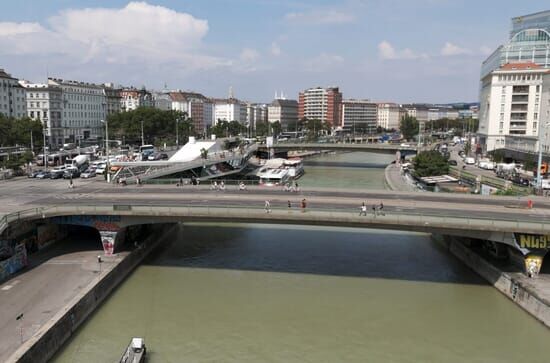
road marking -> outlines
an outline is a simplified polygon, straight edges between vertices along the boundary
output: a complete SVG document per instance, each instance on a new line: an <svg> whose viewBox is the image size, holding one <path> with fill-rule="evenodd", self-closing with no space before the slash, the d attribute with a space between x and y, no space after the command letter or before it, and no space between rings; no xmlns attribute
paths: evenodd
<svg viewBox="0 0 550 363"><path fill-rule="evenodd" d="M21 281L19 280L14 280L12 283L1 288L0 290L4 291L8 291L9 290L15 286Z"/></svg>

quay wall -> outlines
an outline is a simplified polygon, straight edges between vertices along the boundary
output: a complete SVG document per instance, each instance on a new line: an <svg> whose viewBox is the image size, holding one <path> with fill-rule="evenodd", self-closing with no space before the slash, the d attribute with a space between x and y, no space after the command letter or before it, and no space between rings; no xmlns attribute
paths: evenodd
<svg viewBox="0 0 550 363"><path fill-rule="evenodd" d="M148 255L164 241L164 237L172 228L168 229L166 224L151 225L149 236L142 245L143 247L134 250L109 271L104 274L101 278L93 282L77 296L53 318L47 323L32 337L27 341L8 359L8 363L16 362L27 363L36 363L47 362L62 346L91 314L109 295Z"/></svg>
<svg viewBox="0 0 550 363"><path fill-rule="evenodd" d="M495 287L499 291L546 326L550 328L550 301L540 296L534 289L524 282L516 278L509 273L502 271L470 248L461 239L454 237L447 237L446 245L450 252Z"/></svg>

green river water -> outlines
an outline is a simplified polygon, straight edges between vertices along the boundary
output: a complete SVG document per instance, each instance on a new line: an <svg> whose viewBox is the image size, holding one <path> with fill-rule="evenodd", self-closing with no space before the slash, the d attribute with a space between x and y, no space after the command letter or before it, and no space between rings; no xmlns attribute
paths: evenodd
<svg viewBox="0 0 550 363"><path fill-rule="evenodd" d="M500 362L548 362L550 332L463 265L426 234L373 230L286 226L230 224L225 225L187 224L178 227L168 237L167 246L138 268L90 318L56 357L53 362L117 362L131 337L143 336L148 347L148 362ZM315 186L349 188L357 185L380 190L384 185L383 167L392 157L363 153L324 155L312 160L300 182L301 186Z"/></svg>

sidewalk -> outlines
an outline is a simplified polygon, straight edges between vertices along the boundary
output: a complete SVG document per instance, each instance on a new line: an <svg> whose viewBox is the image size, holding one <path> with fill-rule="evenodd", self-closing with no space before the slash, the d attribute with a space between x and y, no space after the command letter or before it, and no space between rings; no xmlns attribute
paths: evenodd
<svg viewBox="0 0 550 363"><path fill-rule="evenodd" d="M387 166L385 170L385 176L386 182L390 190L394 191L413 192L417 190L412 184L405 179L404 175L401 175L400 164L393 163Z"/></svg>

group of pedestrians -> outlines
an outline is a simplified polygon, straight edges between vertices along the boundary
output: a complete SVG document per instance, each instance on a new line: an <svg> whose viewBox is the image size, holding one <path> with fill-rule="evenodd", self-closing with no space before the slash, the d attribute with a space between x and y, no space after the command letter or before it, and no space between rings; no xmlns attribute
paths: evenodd
<svg viewBox="0 0 550 363"><path fill-rule="evenodd" d="M211 186L211 190L221 191L225 191L226 187L224 182L223 180L219 183L216 181L212 182Z"/></svg>
<svg viewBox="0 0 550 363"><path fill-rule="evenodd" d="M300 191L299 186L297 182L293 182L292 184L288 183L285 183L283 190L286 192L298 192Z"/></svg>
<svg viewBox="0 0 550 363"><path fill-rule="evenodd" d="M306 199L304 198L299 202L299 206L302 212L304 212L306 211L307 203ZM271 208L271 204L269 200L265 200L264 204L264 208L266 213L270 213L272 212ZM289 200L287 200L287 207L289 211L292 209L292 202Z"/></svg>
<svg viewBox="0 0 550 363"><path fill-rule="evenodd" d="M380 215L384 216L385 214L384 210L384 206L382 202L379 203L381 204L373 204L372 207L372 211L374 216ZM363 202L360 208L359 216L367 216L367 212L368 208L366 202Z"/></svg>

